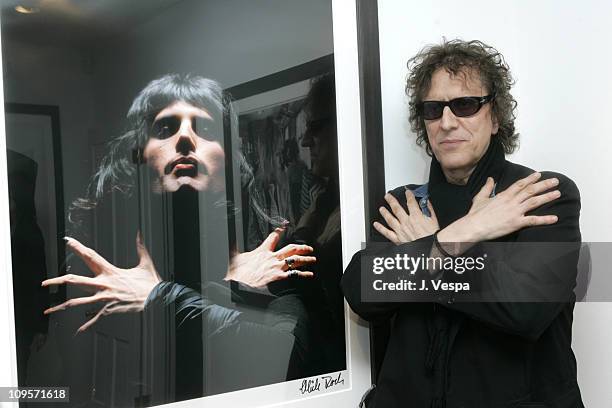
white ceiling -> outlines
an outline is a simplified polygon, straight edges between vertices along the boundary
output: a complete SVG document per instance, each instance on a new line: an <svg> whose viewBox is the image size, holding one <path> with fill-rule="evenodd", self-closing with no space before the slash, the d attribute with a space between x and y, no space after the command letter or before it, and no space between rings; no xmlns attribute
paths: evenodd
<svg viewBox="0 0 612 408"><path fill-rule="evenodd" d="M44 44L69 45L76 45L98 40L124 32L135 24L144 21L161 12L166 8L182 0L0 0L0 4L2 27L2 35L17 40ZM20 14L13 9L18 5L37 8L41 11L35 14Z"/></svg>

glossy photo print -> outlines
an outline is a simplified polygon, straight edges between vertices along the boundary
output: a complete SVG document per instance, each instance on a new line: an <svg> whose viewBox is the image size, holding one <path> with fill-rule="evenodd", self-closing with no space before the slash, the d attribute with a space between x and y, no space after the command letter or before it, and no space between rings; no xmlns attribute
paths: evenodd
<svg viewBox="0 0 612 408"><path fill-rule="evenodd" d="M270 16L258 16L269 30L253 37L231 34L221 41L207 34L214 19L230 14L240 22L253 19L253 6L237 8L237 3L176 1L127 3L121 16L82 6L76 15L60 8L39 11L48 17L26 20L7 7L2 16L6 106L10 197L19 386L69 387L71 400L61 406L121 407L152 406L284 383L292 399L310 395L309 382L327 377L329 392L346 386L345 308L339 286L342 265L335 87L330 2L320 1L307 6L293 2L282 7L286 19L299 19L306 6L319 14L325 33L296 32L295 36L307 36L317 50L295 48L296 38L274 44L274 53L263 46L249 57L251 64L239 63L254 45L274 41L285 27ZM179 25L184 29L170 32L165 28Z"/></svg>

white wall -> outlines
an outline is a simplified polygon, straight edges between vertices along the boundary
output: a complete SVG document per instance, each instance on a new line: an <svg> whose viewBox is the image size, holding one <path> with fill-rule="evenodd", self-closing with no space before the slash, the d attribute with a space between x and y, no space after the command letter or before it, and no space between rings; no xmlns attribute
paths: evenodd
<svg viewBox="0 0 612 408"><path fill-rule="evenodd" d="M505 56L517 82L513 93L518 102L516 127L521 134L521 149L508 159L539 170L554 170L566 174L577 183L582 195L581 227L584 241L612 241L612 215L609 210L612 199L612 191L608 186L612 170L609 166L610 148L609 116L612 109L612 59L609 42L612 37L609 19L612 14L612 3L592 0L580 2L523 0L493 4L486 1L459 2L446 0L431 2L407 2L400 0L379 0L379 13L385 164L387 189L408 183L420 183L427 180L428 166L426 157L415 144L407 121L407 99L404 94L404 84L407 73L406 60L427 44L438 43L444 38L477 39L494 46ZM574 348L578 362L579 380L586 407L609 407L612 402L612 391L609 381L612 376L612 303L583 303L575 305ZM592 284L596 284L597 273L608 272L594 269Z"/></svg>

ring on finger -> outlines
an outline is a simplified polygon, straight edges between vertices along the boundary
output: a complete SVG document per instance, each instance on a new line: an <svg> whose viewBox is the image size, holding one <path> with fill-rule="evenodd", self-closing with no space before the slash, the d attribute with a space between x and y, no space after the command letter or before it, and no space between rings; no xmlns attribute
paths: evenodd
<svg viewBox="0 0 612 408"><path fill-rule="evenodd" d="M284 261L288 268L288 269L292 269L295 263L295 259L291 258L286 258Z"/></svg>
<svg viewBox="0 0 612 408"><path fill-rule="evenodd" d="M288 277L294 277L298 276L298 270L289 270L288 273Z"/></svg>

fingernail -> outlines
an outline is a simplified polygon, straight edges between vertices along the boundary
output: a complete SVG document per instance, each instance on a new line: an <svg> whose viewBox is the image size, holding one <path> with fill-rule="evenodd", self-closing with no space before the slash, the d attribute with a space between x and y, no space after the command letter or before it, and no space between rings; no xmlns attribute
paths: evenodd
<svg viewBox="0 0 612 408"><path fill-rule="evenodd" d="M552 178L554 179L551 179L551 185L557 185L559 182L560 181L556 178Z"/></svg>

